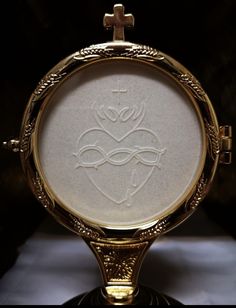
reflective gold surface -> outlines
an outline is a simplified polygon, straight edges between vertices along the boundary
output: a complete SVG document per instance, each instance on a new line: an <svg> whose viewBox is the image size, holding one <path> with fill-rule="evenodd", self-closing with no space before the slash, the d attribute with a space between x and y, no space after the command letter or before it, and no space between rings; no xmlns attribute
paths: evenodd
<svg viewBox="0 0 236 308"><path fill-rule="evenodd" d="M20 153L23 167L30 183L36 193L38 199L43 202L45 207L65 225L75 232L85 237L90 237L92 233L97 238L103 238L105 233L112 237L112 230L119 229L115 226L103 225L99 225L93 222L86 221L83 217L77 217L77 213L72 210L68 211L68 207L60 203L56 196L53 195L46 183L40 165L38 157L37 140L37 130L41 115L44 111L45 106L49 103L51 95L57 90L61 83L68 78L76 71L99 61L103 61L115 59L136 61L150 65L155 69L160 70L170 76L178 85L186 91L197 110L202 124L203 135L205 135L203 141L207 146L208 151L202 155L202 162L197 176L194 180L186 195L182 197L181 204L175 204L172 209L163 216L157 218L142 225L132 226L127 226L126 230L130 230L130 235L135 238L140 238L151 239L171 229L190 215L203 198L211 183L217 166L221 149L219 128L212 104L197 80L181 65L168 56L156 50L149 47L123 42L114 42L96 45L84 49L72 55L61 62L50 72L43 79L32 95L25 113L20 139ZM122 237L122 227L121 232Z"/></svg>

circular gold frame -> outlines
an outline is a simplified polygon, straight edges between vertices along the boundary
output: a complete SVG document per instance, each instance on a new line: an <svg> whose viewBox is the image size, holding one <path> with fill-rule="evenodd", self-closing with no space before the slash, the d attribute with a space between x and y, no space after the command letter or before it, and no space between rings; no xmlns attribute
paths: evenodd
<svg viewBox="0 0 236 308"><path fill-rule="evenodd" d="M124 237L128 236L133 238L142 240L151 239L170 230L190 216L205 196L208 191L218 165L220 149L219 132L219 128L216 116L212 105L208 97L195 77L184 67L169 56L155 49L146 46L120 41L95 45L91 46L73 54L62 61L51 70L41 81L31 96L25 112L20 135L20 153L23 169L32 190L37 198L50 213L62 224L74 232L88 239L101 239L107 237L111 238ZM37 141L38 123L45 106L49 102L52 95L63 82L75 72L99 61L110 60L118 60L130 60L145 63L158 69L170 76L189 96L194 106L202 125L203 135L203 146L204 150L202 156L201 167L194 181L188 191L183 197L181 201L160 217L140 225L131 226L124 228L98 224L87 220L72 211L70 212L62 205L52 193L44 180L38 161Z"/></svg>

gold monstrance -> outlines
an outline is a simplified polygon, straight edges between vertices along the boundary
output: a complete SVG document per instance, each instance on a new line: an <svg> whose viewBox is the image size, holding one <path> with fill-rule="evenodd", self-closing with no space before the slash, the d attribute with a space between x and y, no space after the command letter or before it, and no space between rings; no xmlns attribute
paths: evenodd
<svg viewBox="0 0 236 308"><path fill-rule="evenodd" d="M20 154L23 169L30 186L36 197L58 221L83 238L95 255L102 273L104 286L77 297L67 303L76 305L81 304L175 304L179 302L138 284L138 275L144 257L150 246L158 237L172 229L192 214L207 193L213 179L218 163L231 163L231 126L219 126L211 102L200 84L188 70L169 56L153 48L125 41L124 27L134 26L134 17L130 14L124 14L124 6L117 3L114 7L114 14L106 14L104 18L104 27L113 29L113 41L84 48L63 60L50 71L41 81L31 96L24 115L20 137L5 143L5 146Z"/></svg>

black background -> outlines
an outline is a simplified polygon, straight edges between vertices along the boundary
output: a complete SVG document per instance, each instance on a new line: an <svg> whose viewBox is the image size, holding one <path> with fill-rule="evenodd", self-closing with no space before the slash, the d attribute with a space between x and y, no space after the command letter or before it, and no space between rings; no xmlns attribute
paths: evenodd
<svg viewBox="0 0 236 308"><path fill-rule="evenodd" d="M52 0L10 0L1 2L0 34L1 44L1 49L0 133L1 142L18 136L24 109L31 93L41 78L56 64L63 58L76 51L91 44L103 42L111 40L113 34L104 30L102 23L104 12L111 13L115 1L102 0L89 0L85 1L73 0L60 1ZM126 31L126 39L134 42L148 45L161 50L176 59L189 69L200 81L214 105L220 124L229 124L234 125L236 113L235 109L236 101L236 0L208 0L202 1L190 0L161 0L149 1L128 0L121 2L125 5L126 13L133 13L136 21L134 30ZM17 256L18 247L30 236L46 214L42 206L36 201L25 182L18 155L1 149L0 154L0 183L1 187L0 220L0 276L13 264ZM202 207L210 219L216 222L230 234L236 238L236 228L235 219L236 210L235 163L230 166L222 166L218 169L214 184Z"/></svg>

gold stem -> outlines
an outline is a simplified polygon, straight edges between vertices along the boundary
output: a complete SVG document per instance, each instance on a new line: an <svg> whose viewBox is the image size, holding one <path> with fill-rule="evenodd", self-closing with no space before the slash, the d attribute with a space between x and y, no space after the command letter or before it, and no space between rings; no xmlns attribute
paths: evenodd
<svg viewBox="0 0 236 308"><path fill-rule="evenodd" d="M87 243L94 253L98 261L104 282L104 286L103 295L106 301L110 304L122 304L124 305L132 303L137 291L137 285L140 268L146 252L150 246L152 242L148 241L139 242L131 239L126 239L122 240L108 240L100 242L91 241Z"/></svg>

